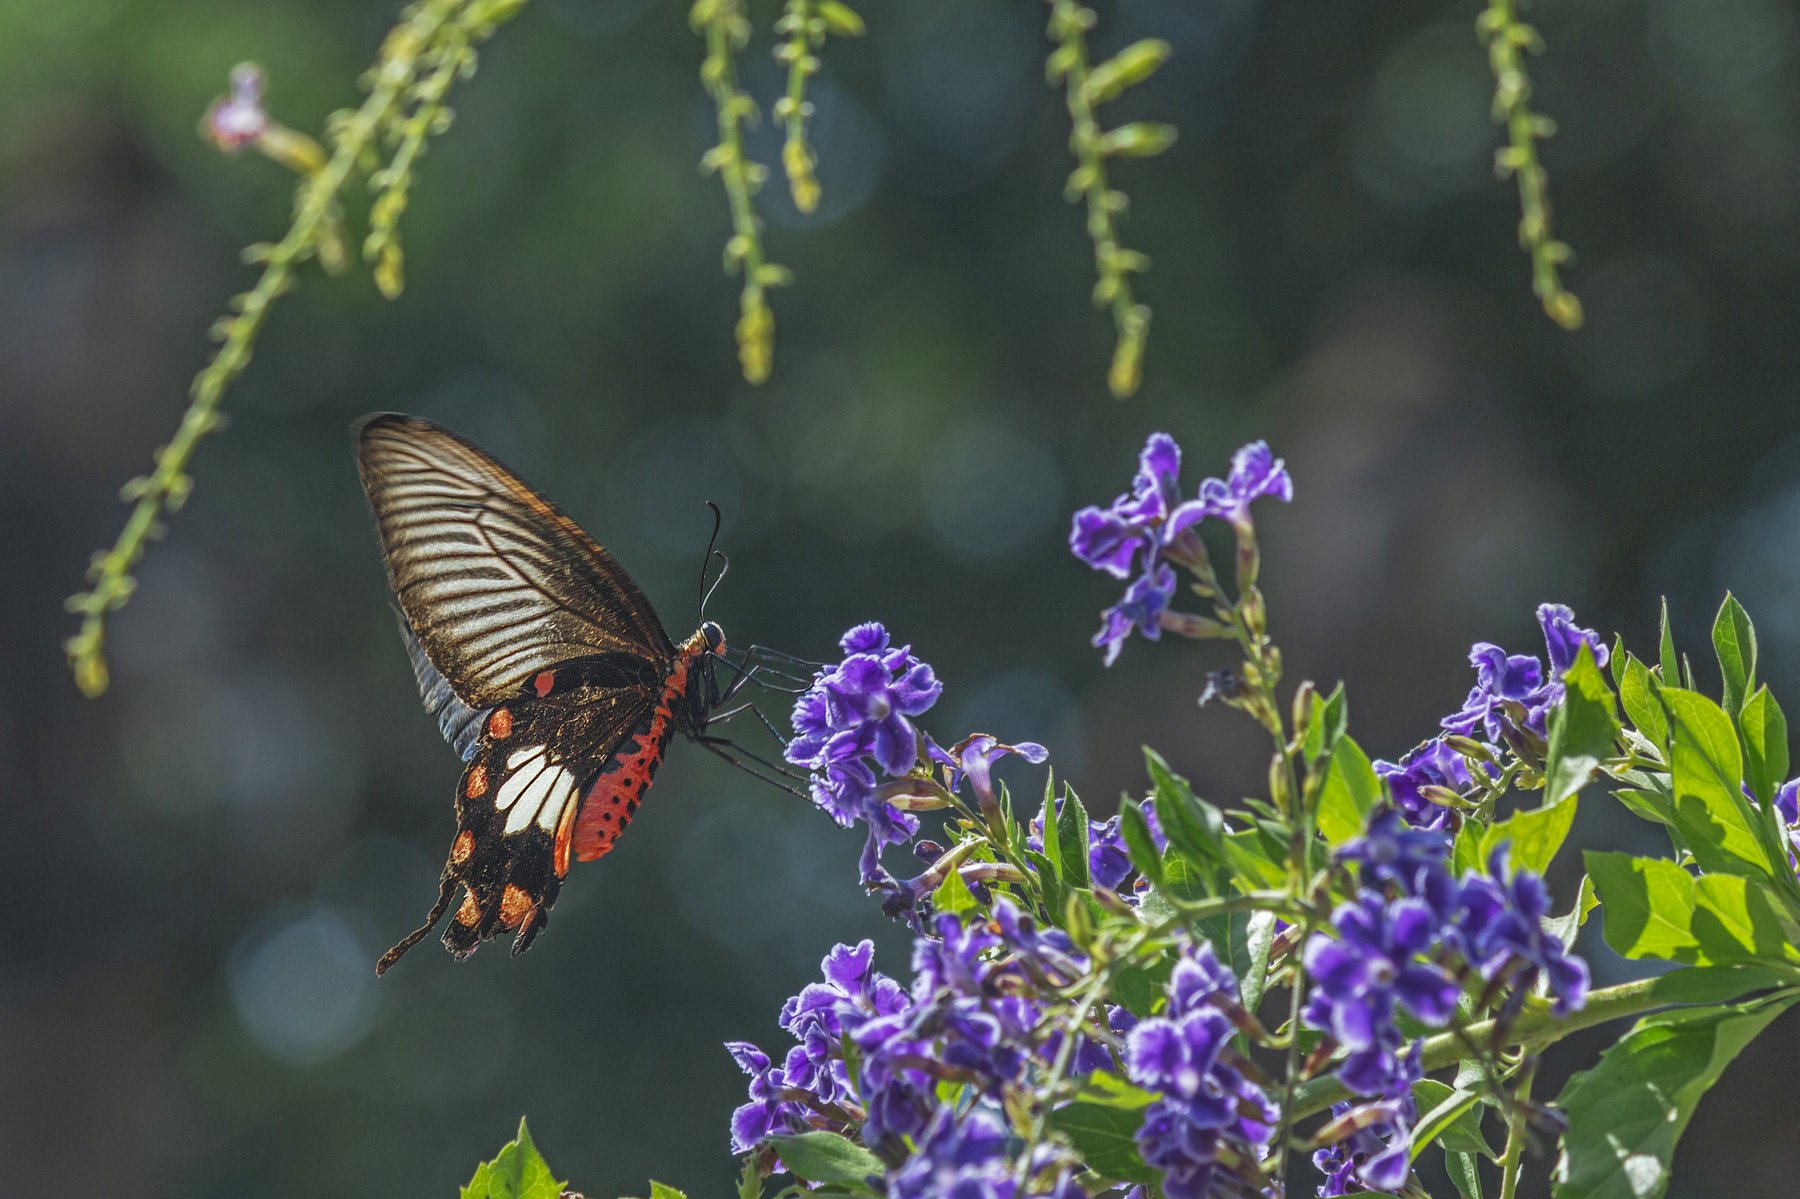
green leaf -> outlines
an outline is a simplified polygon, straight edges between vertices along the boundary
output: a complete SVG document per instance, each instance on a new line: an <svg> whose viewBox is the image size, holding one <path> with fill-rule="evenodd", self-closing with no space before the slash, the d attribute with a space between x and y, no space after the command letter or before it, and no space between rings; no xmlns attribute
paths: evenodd
<svg viewBox="0 0 1800 1199"><path fill-rule="evenodd" d="M1413 1095L1420 1117L1415 1127L1411 1158L1415 1161L1425 1147L1434 1141L1441 1142L1447 1151L1481 1154L1491 1159L1498 1157L1483 1135L1479 1107L1484 1099L1484 1091L1457 1089L1437 1080L1427 1078L1413 1084Z"/></svg>
<svg viewBox="0 0 1800 1199"><path fill-rule="evenodd" d="M1713 642L1723 678L1723 708L1730 714L1736 715L1753 689L1757 662L1757 647L1754 629L1747 614L1735 597L1728 593L1716 617L1712 632Z"/></svg>
<svg viewBox="0 0 1800 1199"><path fill-rule="evenodd" d="M1758 965L1734 965L1730 966L1690 967L1673 970L1656 978L1652 984L1651 997L1660 1004L1686 1005L1723 1003L1757 991L1793 986L1796 980L1793 969Z"/></svg>
<svg viewBox="0 0 1800 1199"><path fill-rule="evenodd" d="M1150 77L1168 58L1171 52L1170 44L1159 39L1145 39L1128 46L1113 57L1094 66L1089 73L1085 88L1087 101L1092 105L1101 104L1116 97L1128 88Z"/></svg>
<svg viewBox="0 0 1800 1199"><path fill-rule="evenodd" d="M1637 730L1662 750L1666 750L1668 742L1668 723L1660 700L1656 695L1659 685L1646 666L1634 656L1626 654L1620 684L1620 701L1627 715Z"/></svg>
<svg viewBox="0 0 1800 1199"><path fill-rule="evenodd" d="M869 1193L868 1178L881 1176L885 1168L881 1160L866 1149L835 1133L824 1131L814 1131L790 1136L771 1136L766 1141L793 1175L810 1182L834 1184Z"/></svg>
<svg viewBox="0 0 1800 1199"><path fill-rule="evenodd" d="M933 905L939 911L958 915L979 908L979 903L958 870L951 868L933 894Z"/></svg>
<svg viewBox="0 0 1800 1199"><path fill-rule="evenodd" d="M1553 1175L1555 1199L1657 1199L1667 1190L1670 1163L1677 1143L1699 1101L1743 1048L1798 998L1794 994L1783 994L1753 1005L1704 1008L1658 1014L1642 1019L1623 1039L1604 1052L1598 1065L1573 1077L1556 1102L1570 1121Z"/></svg>
<svg viewBox="0 0 1800 1199"><path fill-rule="evenodd" d="M1262 831L1253 829L1226 835L1223 841L1223 855L1232 872L1239 878L1249 884L1249 889L1270 889L1284 886L1287 876L1284 848L1275 843Z"/></svg>
<svg viewBox="0 0 1800 1199"><path fill-rule="evenodd" d="M685 1193L675 1188L654 1180L650 1184L651 1190L649 1199L687 1199Z"/></svg>
<svg viewBox="0 0 1800 1199"><path fill-rule="evenodd" d="M1141 1111L1159 1098L1159 1094L1138 1087L1116 1073L1105 1070L1097 1070L1083 1079L1081 1091L1075 1097L1080 1100L1128 1110Z"/></svg>
<svg viewBox="0 0 1800 1199"><path fill-rule="evenodd" d="M1231 967L1234 974L1241 979L1246 978L1252 967L1255 948L1250 937L1250 913L1235 912L1213 915L1196 922L1193 927L1196 936L1211 943L1220 960Z"/></svg>
<svg viewBox="0 0 1800 1199"><path fill-rule="evenodd" d="M1471 871L1481 871L1485 869L1485 862L1482 853L1482 842L1486 828L1473 821L1466 821L1458 832L1452 844L1451 865L1453 874L1459 877Z"/></svg>
<svg viewBox="0 0 1800 1199"><path fill-rule="evenodd" d="M1674 686L1679 684L1681 680L1670 621L1668 603L1665 595L1661 602L1659 654L1659 667L1662 686Z"/></svg>
<svg viewBox="0 0 1800 1199"><path fill-rule="evenodd" d="M1760 838L1757 818L1742 792L1742 760L1732 720L1708 698L1692 691L1664 686L1661 694L1670 719L1670 766L1674 801L1673 822L1700 866L1707 871L1772 876L1775 867Z"/></svg>
<svg viewBox="0 0 1800 1199"><path fill-rule="evenodd" d="M1446 1148L1444 1152L1446 1171L1462 1199L1484 1199L1477 1155L1454 1152Z"/></svg>
<svg viewBox="0 0 1800 1199"><path fill-rule="evenodd" d="M1134 1138L1144 1119L1140 1108L1078 1100L1051 1111L1049 1118L1050 1126L1067 1137L1086 1166L1105 1179L1128 1183L1154 1183L1159 1175L1142 1161Z"/></svg>
<svg viewBox="0 0 1800 1199"><path fill-rule="evenodd" d="M1786 779L1789 766L1789 753L1787 727L1784 714L1765 684L1744 704L1739 721L1743 746L1746 781L1762 804L1771 804L1776 791Z"/></svg>
<svg viewBox="0 0 1800 1199"><path fill-rule="evenodd" d="M1490 826L1481 836L1477 868L1483 868L1493 850L1505 841L1511 844L1510 862L1517 869L1526 869L1541 875L1545 872L1566 838L1574 820L1579 796L1570 794L1559 800L1542 807L1521 811L1506 820Z"/></svg>
<svg viewBox="0 0 1800 1199"><path fill-rule="evenodd" d="M1624 854L1589 851L1585 860L1605 910L1604 937L1614 950L1626 958L1653 958L1695 965L1800 961L1800 953L1791 946L1776 910L1763 887L1740 876L1720 874L1697 877L1666 859L1634 858Z"/></svg>
<svg viewBox="0 0 1800 1199"><path fill-rule="evenodd" d="M1347 700L1343 683L1339 682L1332 692L1322 700L1315 701L1310 710L1303 745L1304 758L1308 763L1316 762L1332 753L1347 729Z"/></svg>
<svg viewBox="0 0 1800 1199"><path fill-rule="evenodd" d="M1599 906L1599 899L1591 877L1584 874L1579 885L1575 903L1566 915L1546 917L1543 922L1546 931L1559 940L1566 950L1572 950L1580 928L1585 924L1588 916L1595 907ZM1547 982L1547 976L1539 981Z"/></svg>
<svg viewBox="0 0 1800 1199"><path fill-rule="evenodd" d="M1564 675L1565 698L1550 715L1548 759L1545 771L1545 805L1549 805L1576 793L1590 778L1601 761L1612 754L1619 730L1612 694L1594 660L1590 647L1583 641L1575 661Z"/></svg>
<svg viewBox="0 0 1800 1199"><path fill-rule="evenodd" d="M493 1160L479 1165L470 1181L461 1191L461 1199L558 1199L567 1183L556 1180L531 1138L525 1120L521 1120L516 1138L504 1146Z"/></svg>
<svg viewBox="0 0 1800 1199"><path fill-rule="evenodd" d="M1174 849L1204 877L1224 861L1223 845L1223 819L1217 809L1197 797L1186 780L1170 771L1165 761L1147 746L1144 751L1147 769L1153 782L1155 807L1160 826Z"/></svg>
<svg viewBox="0 0 1800 1199"><path fill-rule="evenodd" d="M1061 876L1065 884L1072 888L1085 889L1090 886L1090 835L1088 815L1074 790L1065 783L1062 807L1057 818L1057 835L1061 856ZM1046 841L1046 853L1050 849Z"/></svg>
<svg viewBox="0 0 1800 1199"><path fill-rule="evenodd" d="M1042 853L1055 869L1059 881L1061 880L1062 858L1059 841L1059 809L1054 797L1054 776L1047 777L1044 797L1039 819L1042 829Z"/></svg>
<svg viewBox="0 0 1800 1199"><path fill-rule="evenodd" d="M1162 858L1156 848L1150 825L1141 807L1136 801L1127 797L1122 799L1120 810L1120 827L1130 860L1139 874L1154 885L1162 881Z"/></svg>
<svg viewBox="0 0 1800 1199"><path fill-rule="evenodd" d="M1241 999L1245 1008L1253 1014L1257 1009L1267 988L1267 971L1275 934L1276 917L1272 911L1258 911L1250 915L1246 931L1249 956L1247 968L1240 976Z"/></svg>
<svg viewBox="0 0 1800 1199"><path fill-rule="evenodd" d="M1352 738L1345 736L1338 743L1332 753L1320 794L1317 817L1319 831L1334 848L1364 832L1368 815L1383 796L1382 786L1367 755Z"/></svg>
<svg viewBox="0 0 1800 1199"><path fill-rule="evenodd" d="M1036 871L1046 912L1053 913L1053 918L1063 910L1063 889L1053 863L1043 854L1026 848L1023 853L1027 861Z"/></svg>

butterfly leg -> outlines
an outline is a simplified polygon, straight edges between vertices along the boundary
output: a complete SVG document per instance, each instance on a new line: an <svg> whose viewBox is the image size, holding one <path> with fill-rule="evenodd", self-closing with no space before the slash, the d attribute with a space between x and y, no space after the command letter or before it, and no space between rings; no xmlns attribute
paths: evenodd
<svg viewBox="0 0 1800 1199"><path fill-rule="evenodd" d="M738 769L791 795L810 800L810 794L793 784L806 776L795 774L785 767L778 766L724 738L713 737L702 734L693 738L709 751ZM745 758L775 772L780 778L765 774L746 763Z"/></svg>

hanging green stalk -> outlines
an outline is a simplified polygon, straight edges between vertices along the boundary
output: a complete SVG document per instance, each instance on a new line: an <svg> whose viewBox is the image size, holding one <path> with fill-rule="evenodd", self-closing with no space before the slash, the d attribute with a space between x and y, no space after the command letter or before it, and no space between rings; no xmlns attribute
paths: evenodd
<svg viewBox="0 0 1800 1199"><path fill-rule="evenodd" d="M1162 153L1175 141L1176 129L1168 124L1133 123L1103 132L1094 109L1148 78L1169 58L1169 43L1156 39L1140 40L1105 62L1091 66L1086 34L1096 21L1094 12L1073 0L1049 0L1051 15L1047 33L1056 46L1048 58L1046 73L1051 85L1062 84L1072 127L1069 145L1077 163L1064 189L1070 203L1084 202L1098 279L1093 294L1095 305L1112 311L1117 340L1107 380L1113 396L1124 399L1138 390L1151 310L1135 299L1129 276L1148 270L1149 258L1121 245L1117 226L1129 203L1124 193L1109 186L1106 162L1112 157L1149 157Z"/></svg>
<svg viewBox="0 0 1800 1199"><path fill-rule="evenodd" d="M774 106L773 115L784 127L783 165L795 206L803 213L814 213L822 196L815 172L817 158L807 135L814 108L806 96L806 81L820 70L820 61L815 52L821 48L829 35L859 37L866 31L860 15L838 0L788 0L784 14L775 27L775 32L784 39L775 50L776 61L788 68L787 92Z"/></svg>
<svg viewBox="0 0 1800 1199"><path fill-rule="evenodd" d="M775 321L766 299L767 289L791 283L790 271L767 260L761 241L762 223L755 213L754 197L768 176L767 168L749 159L744 148L743 129L759 115L754 100L739 88L734 55L748 45L751 29L741 0L698 0L690 11L690 26L705 38L707 52L699 74L716 107L719 142L702 157L702 170L719 175L727 194L732 228L724 253L725 271L741 276L740 318L735 329L743 378L756 385L766 380L772 367Z"/></svg>
<svg viewBox="0 0 1800 1199"><path fill-rule="evenodd" d="M1533 287L1547 315L1561 327L1572 330L1581 327L1584 312L1577 296L1563 288L1559 269L1572 258L1570 246L1554 237L1548 193L1548 176L1539 159L1536 143L1555 134L1555 121L1530 109L1532 84L1523 67L1524 55L1542 52L1543 44L1535 29L1519 19L1515 0L1490 0L1477 22L1477 31L1487 49L1496 85L1492 107L1493 121L1506 127L1509 143L1496 153L1496 174L1501 178L1516 177L1521 206L1518 240L1532 262Z"/></svg>
<svg viewBox="0 0 1800 1199"><path fill-rule="evenodd" d="M101 695L109 683L105 644L108 617L128 603L136 584L132 573L150 539L161 534L165 517L179 510L193 489L189 468L200 441L220 427L219 407L230 385L245 371L274 303L296 284L299 266L315 258L329 271L343 263L341 200L345 189L379 162L380 144L397 144L400 151L376 179L382 190L368 248L377 261L377 281L386 295L398 294L400 280L398 250L392 234L423 139L447 124L442 99L452 81L474 69L473 46L522 9L527 0L426 0L408 7L385 40L367 83L368 96L357 110L335 114L328 123L329 157L310 139L269 120L260 108L261 76L250 67L234 72L233 94L209 110L206 130L223 149L234 150L252 146L300 173L291 225L280 242L251 246L243 256L263 269L254 287L230 300L230 311L212 326L219 347L191 384L190 403L171 441L155 452L153 471L126 484L120 494L133 508L114 546L95 555L89 571L90 589L71 597L66 605L82 622L64 646L78 687L89 696Z"/></svg>

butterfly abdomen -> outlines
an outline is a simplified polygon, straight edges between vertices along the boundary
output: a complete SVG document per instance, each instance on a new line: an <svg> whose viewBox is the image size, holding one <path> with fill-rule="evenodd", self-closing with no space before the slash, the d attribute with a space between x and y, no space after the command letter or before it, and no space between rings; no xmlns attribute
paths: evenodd
<svg viewBox="0 0 1800 1199"><path fill-rule="evenodd" d="M644 718L606 765L584 798L574 828L574 853L577 860L590 861L607 854L629 823L649 788L677 726L676 712L682 710L693 675L691 667L698 655L684 647L652 711Z"/></svg>

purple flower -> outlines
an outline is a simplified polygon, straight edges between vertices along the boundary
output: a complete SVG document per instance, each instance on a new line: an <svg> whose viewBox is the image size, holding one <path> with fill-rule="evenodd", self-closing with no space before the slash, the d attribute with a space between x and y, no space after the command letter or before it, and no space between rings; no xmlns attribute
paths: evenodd
<svg viewBox="0 0 1800 1199"><path fill-rule="evenodd" d="M1096 885L1117 891L1134 871L1120 828L1120 817L1115 816L1105 821L1089 821L1089 867L1091 880ZM1043 853L1043 816L1041 811L1028 825L1026 846L1034 852ZM1167 843L1156 822L1152 803L1146 802L1142 807L1152 832L1153 840L1161 847ZM1055 802L1055 810L1060 813L1063 801L1059 797Z"/></svg>
<svg viewBox="0 0 1800 1199"><path fill-rule="evenodd" d="M1415 1103L1410 1094L1401 1097L1381 1100L1359 1107L1347 1101L1332 1106L1334 1120L1358 1111L1358 1127L1341 1140L1314 1153L1313 1164L1327 1177L1317 1194L1326 1198L1356 1194L1367 1188L1390 1193L1401 1190L1409 1176L1413 1126L1418 1118Z"/></svg>
<svg viewBox="0 0 1800 1199"><path fill-rule="evenodd" d="M1551 664L1547 680L1542 660L1528 655L1507 655L1500 647L1484 642L1471 647L1470 662L1477 670L1477 681L1460 710L1440 722L1447 731L1470 736L1479 727L1489 739L1499 740L1505 728L1515 727L1540 739L1547 737L1547 715L1564 697L1563 673L1572 666L1583 642L1589 646L1596 665L1605 667L1610 653L1595 631L1575 626L1572 610L1564 605L1543 604L1536 610Z"/></svg>
<svg viewBox="0 0 1800 1199"><path fill-rule="evenodd" d="M1395 884L1402 895L1424 897L1432 890L1428 880L1435 875L1443 875L1450 847L1447 838L1440 830L1409 828L1395 808L1383 807L1371 816L1364 834L1344 845L1336 854L1338 860L1358 863L1361 884L1366 888L1379 888L1390 883ZM1376 763L1378 772L1385 763Z"/></svg>
<svg viewBox="0 0 1800 1199"><path fill-rule="evenodd" d="M1428 742L1405 755L1398 764L1378 759L1373 765L1377 774L1387 781L1394 802L1409 824L1420 828L1441 829L1448 820L1448 809L1424 796L1420 789L1427 785L1441 787L1460 792L1471 786L1473 781L1465 759L1440 738Z"/></svg>
<svg viewBox="0 0 1800 1199"><path fill-rule="evenodd" d="M1111 1018L1126 1030L1125 1067L1133 1081L1161 1094L1147 1109L1136 1139L1145 1162L1163 1172L1162 1189L1165 1199L1206 1199L1219 1168L1219 1147L1229 1142L1236 1158L1254 1160L1271 1137L1276 1116L1265 1094L1221 1058L1234 1028L1214 1002L1238 1003L1236 976L1219 962L1209 946L1203 945L1177 962L1167 990L1168 1001L1163 1015L1134 1021L1121 1011Z"/></svg>
<svg viewBox="0 0 1800 1199"><path fill-rule="evenodd" d="M881 776L904 778L919 760L920 735L911 720L933 706L943 688L930 667L910 653L910 646L892 647L886 629L874 621L850 629L839 642L846 656L839 664L818 670L810 688L797 699L791 716L795 735L785 749L786 760L811 772L810 788L814 801L844 827L861 820L868 825L877 863L879 847L909 840L917 831L918 819L882 799L876 790ZM873 881L865 854L864 882Z"/></svg>
<svg viewBox="0 0 1800 1199"><path fill-rule="evenodd" d="M1121 601L1102 612L1102 625L1090 642L1097 647L1104 647L1104 662L1108 667L1117 659L1124 642L1134 629L1150 640L1159 640L1161 630L1161 616L1167 609L1176 587L1176 578L1172 569L1164 563L1158 563L1129 585Z"/></svg>
<svg viewBox="0 0 1800 1199"><path fill-rule="evenodd" d="M1147 567L1164 541L1162 526L1180 501L1179 484L1180 448L1168 434L1151 434L1139 458L1139 469L1128 493L1118 496L1106 510L1092 505L1075 513L1069 541L1072 553L1091 567L1124 579L1131 575L1140 549L1145 553Z"/></svg>
<svg viewBox="0 0 1800 1199"><path fill-rule="evenodd" d="M1304 1012L1306 1022L1328 1032L1349 1051L1338 1072L1345 1085L1361 1094L1387 1094L1396 1089L1409 1072L1397 1053L1403 1041L1394 1022L1398 1006L1429 1026L1442 1026L1454 1012L1460 989L1445 970L1421 957L1439 946L1442 916L1423 900L1407 898L1389 903L1378 893L1366 892L1338 908L1332 917L1339 939L1316 933L1306 944L1303 964L1317 984Z"/></svg>
<svg viewBox="0 0 1800 1199"><path fill-rule="evenodd" d="M1231 469L1226 479L1209 478L1201 484L1198 500L1182 506L1169 522L1175 532L1206 517L1221 518L1236 526L1248 525L1250 503L1264 496L1288 503L1292 497L1292 481L1282 459L1274 458L1268 444L1260 440L1241 447L1233 456Z"/></svg>
<svg viewBox="0 0 1800 1199"><path fill-rule="evenodd" d="M1800 822L1800 779L1794 779L1782 784L1778 787L1774 797L1774 804L1785 825L1791 828Z"/></svg>
<svg viewBox="0 0 1800 1199"><path fill-rule="evenodd" d="M930 756L948 769L948 787L953 791L959 789L966 779L984 808L993 802L992 767L1000 759L1009 755L1016 755L1033 764L1040 764L1048 758L1048 751L1043 745L1033 742L1002 744L992 734L973 734L946 751L933 744L928 749Z"/></svg>
<svg viewBox="0 0 1800 1199"><path fill-rule="evenodd" d="M1559 1016L1584 1006L1590 982L1589 968L1580 957L1568 953L1560 940L1547 932L1543 922L1550 910L1550 894L1541 877L1529 871L1508 872L1508 847L1503 845L1491 855L1486 876L1472 873L1465 878L1460 894L1462 913L1458 923L1465 955L1487 980L1506 975L1520 998L1540 978L1553 999L1553 1009Z"/></svg>
<svg viewBox="0 0 1800 1199"><path fill-rule="evenodd" d="M745 1153L774 1132L795 1132L804 1130L803 1111L799 1104L783 1100L779 1095L786 1084L782 1072L772 1068L769 1057L751 1043L730 1041L725 1047L749 1078L749 1101L735 1110L731 1119L732 1153Z"/></svg>

